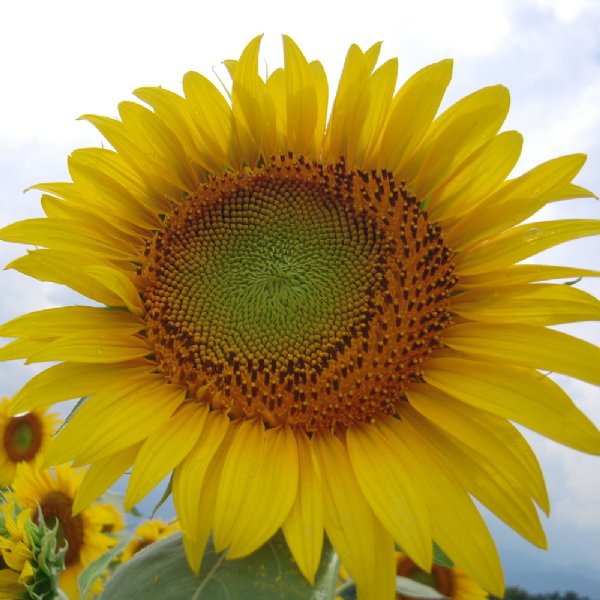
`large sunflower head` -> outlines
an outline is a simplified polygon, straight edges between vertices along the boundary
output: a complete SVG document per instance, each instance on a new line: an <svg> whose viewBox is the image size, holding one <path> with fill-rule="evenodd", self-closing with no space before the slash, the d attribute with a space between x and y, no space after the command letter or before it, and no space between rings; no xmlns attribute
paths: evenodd
<svg viewBox="0 0 600 600"><path fill-rule="evenodd" d="M350 47L329 115L327 78L319 61L309 62L289 36L284 38L284 66L263 79L258 72L259 37L251 42L238 60L225 62L233 83L225 96L200 73L185 74L182 96L158 87L135 91L142 103L122 102L118 119L87 115L112 147L77 150L68 158L72 182L39 184L46 218L19 222L0 231L3 239L37 246L10 266L36 278L68 285L101 305L57 308L21 316L0 328L0 335L18 338L0 350L0 358L59 362L31 380L15 398L15 412L79 396L88 397L52 444L49 461L91 465L74 503L81 510L133 465L125 502L132 506L172 470L174 499L190 564L197 570L211 530L216 548L234 559L254 551L280 527L302 572L313 581L325 531L364 597L393 598L396 541L423 571L431 568L433 539L467 573L496 595L502 592L502 574L494 544L470 496L474 496L533 544L546 545L535 504L548 511L548 499L537 460L511 420L583 451L600 453L600 433L544 371L553 371L598 384L599 348L546 326L600 318L599 303L583 291L550 281L599 274L576 268L527 265L520 262L556 244L600 232L600 222L574 219L521 223L549 202L593 195L572 182L586 159L580 153L553 159L520 176L507 179L519 157L522 139L516 131L499 132L509 107L508 91L500 85L477 90L436 117L453 67L448 59L425 68L396 89L397 60L377 66L380 47Z"/></svg>
<svg viewBox="0 0 600 600"><path fill-rule="evenodd" d="M48 413L43 410L35 410L21 414L10 415L10 401L4 397L0 402L0 488L9 486L12 482L15 475L16 465L21 462L34 463L41 458L51 437L61 420L56 413Z"/></svg>
<svg viewBox="0 0 600 600"><path fill-rule="evenodd" d="M77 577L83 568L104 553L116 543L116 539L104 532L115 525L112 511L107 511L104 504L95 504L76 514L73 514L73 503L84 473L65 464L57 466L50 470L39 471L24 463L18 466L11 497L22 508L34 513L33 521L38 522L40 512L46 526L57 529L57 549L66 548L64 567L58 578L59 587L65 592L70 600L79 600Z"/></svg>

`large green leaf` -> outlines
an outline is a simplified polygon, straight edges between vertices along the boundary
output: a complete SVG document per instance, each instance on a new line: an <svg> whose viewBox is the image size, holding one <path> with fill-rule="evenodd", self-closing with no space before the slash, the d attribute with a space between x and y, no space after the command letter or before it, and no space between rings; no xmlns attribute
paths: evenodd
<svg viewBox="0 0 600 600"><path fill-rule="evenodd" d="M280 532L253 554L243 559L225 560L223 554L217 554L210 543L207 548L199 575L194 575L187 563L180 533L176 533L145 548L117 570L101 596L101 600L130 600L137 597L147 600L249 600L333 600L338 569L337 560L330 546L326 544L314 587L310 586L298 569L290 554L282 534Z"/></svg>

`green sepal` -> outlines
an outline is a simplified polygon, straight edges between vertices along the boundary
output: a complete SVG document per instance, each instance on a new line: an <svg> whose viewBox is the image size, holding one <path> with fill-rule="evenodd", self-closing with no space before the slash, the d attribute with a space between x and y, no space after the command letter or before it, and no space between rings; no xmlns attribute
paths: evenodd
<svg viewBox="0 0 600 600"><path fill-rule="evenodd" d="M168 499L172 492L173 473L171 473L168 484L161 497L153 509L151 514L151 518L154 518L156 513L159 509Z"/></svg>
<svg viewBox="0 0 600 600"><path fill-rule="evenodd" d="M30 520L24 528L28 539L29 546L33 555L32 563L33 573L33 578L31 582L25 585L29 600L57 600L67 598L58 587L58 576L65 568L65 558L67 547L58 548L58 521L52 529L46 525L40 510L37 524Z"/></svg>
<svg viewBox="0 0 600 600"><path fill-rule="evenodd" d="M452 560L448 557L438 545L434 543L433 554L433 561L434 563L447 568L453 568L454 564Z"/></svg>

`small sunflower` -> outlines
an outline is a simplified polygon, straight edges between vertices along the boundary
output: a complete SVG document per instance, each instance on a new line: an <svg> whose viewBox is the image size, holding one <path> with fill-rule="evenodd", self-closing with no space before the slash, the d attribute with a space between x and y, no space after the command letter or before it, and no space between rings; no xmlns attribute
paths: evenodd
<svg viewBox="0 0 600 600"><path fill-rule="evenodd" d="M402 553L397 553L396 560L396 574L430 586L443 596L451 600L488 600L488 593L457 567L446 567L435 563L430 572L426 572L419 568L409 557ZM407 596L396 594L397 600L412 600Z"/></svg>
<svg viewBox="0 0 600 600"><path fill-rule="evenodd" d="M0 350L0 358L59 362L32 379L16 396L13 410L30 410L75 397L88 397L49 448L49 461L91 465L74 503L81 511L133 465L125 502L131 507L173 470L173 496L189 562L197 571L211 530L216 549L233 559L253 552L281 528L301 571L313 582L326 533L355 582L360 598L394 598L396 541L425 572L431 569L433 539L469 575L497 596L503 592L502 570L493 541L471 497L479 500L524 537L540 547L547 545L535 505L549 512L545 485L536 457L512 421L587 453L600 453L600 433L545 371L552 371L600 385L600 348L547 326L600 318L600 302L578 288L550 282L600 273L576 268L520 264L523 260L562 242L600 233L600 220L524 221L550 202L594 195L572 182L586 160L581 153L555 158L518 177L508 178L520 155L523 138L515 131L499 132L509 109L509 93L500 85L478 90L436 116L453 70L448 59L420 70L396 91L397 60L376 67L381 45L349 50L329 116L327 79L321 63L307 60L291 38L284 37L284 65L264 79L258 74L259 37L250 42L239 59L225 62L233 83L227 98L205 77L192 71L183 77L183 96L158 87L135 91L142 103L122 102L118 119L87 115L113 148L78 149L67 159L72 182L39 184L46 218L22 221L2 229L1 239L37 246L9 266L39 279L65 284L102 305L63 307L23 315L0 328L0 336L18 338Z"/></svg>
<svg viewBox="0 0 600 600"><path fill-rule="evenodd" d="M131 559L139 551L149 545L180 530L178 522L167 523L160 519L152 519L142 523L136 527L134 535L126 547L121 557L121 561L125 562Z"/></svg>
<svg viewBox="0 0 600 600"><path fill-rule="evenodd" d="M7 600L22 600L27 591L26 584L31 582L33 578L32 562L34 558L26 530L26 525L31 519L31 510L17 511L14 502L0 503L0 598Z"/></svg>
<svg viewBox="0 0 600 600"><path fill-rule="evenodd" d="M35 512L39 509L48 527L58 526L59 547L64 547L66 541L67 547L64 559L65 569L59 574L59 586L71 600L79 600L79 592L77 577L83 568L104 553L116 543L116 539L104 533L107 526L113 526L114 518L112 512L106 511L104 505L92 505L75 515L73 513L73 503L84 473L65 464L56 466L51 470L37 471L25 462L17 466L17 473L12 487L14 492L8 496L21 507ZM109 520L105 522L108 514Z"/></svg>
<svg viewBox="0 0 600 600"><path fill-rule="evenodd" d="M48 414L43 410L37 410L13 416L10 415L10 401L4 397L0 402L0 488L9 486L14 478L16 465L20 462L33 463L41 457L47 446L51 436L61 420L57 414L53 413Z"/></svg>

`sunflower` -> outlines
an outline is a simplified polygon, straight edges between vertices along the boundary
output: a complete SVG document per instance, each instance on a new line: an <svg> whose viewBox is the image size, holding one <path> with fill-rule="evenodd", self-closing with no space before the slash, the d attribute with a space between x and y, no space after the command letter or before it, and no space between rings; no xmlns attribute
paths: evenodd
<svg viewBox="0 0 600 600"><path fill-rule="evenodd" d="M125 562L131 559L139 551L149 545L180 530L178 522L167 523L160 519L152 519L144 522L137 526L135 530L134 535L126 547L121 557L121 561Z"/></svg>
<svg viewBox="0 0 600 600"><path fill-rule="evenodd" d="M450 567L435 564L430 573L423 571L407 556L403 553L396 553L396 574L419 582L428 585L433 588L443 596L452 600L488 600L488 595L485 590L472 580L456 566ZM411 600L408 596L397 594L397 600Z"/></svg>
<svg viewBox="0 0 600 600"><path fill-rule="evenodd" d="M25 585L33 579L33 573L32 562L34 558L25 527L31 518L31 510L17 511L13 501L0 504L0 597L6 600L22 600L27 591Z"/></svg>
<svg viewBox="0 0 600 600"><path fill-rule="evenodd" d="M132 507L172 471L174 501L190 566L197 571L211 530L216 549L233 559L252 553L280 528L306 579L313 582L325 532L354 580L361 598L393 598L395 586L395 541L426 572L432 567L432 539L467 573L493 594L503 593L502 571L495 546L471 495L535 545L547 545L536 507L548 512L548 497L538 461L512 421L585 452L600 453L600 433L545 371L553 371L600 385L600 348L546 326L600 318L600 303L583 291L551 281L600 273L576 268L520 264L523 260L559 243L600 233L600 221L572 219L521 223L550 202L594 195L572 181L586 160L580 153L556 158L510 180L523 140L515 130L498 133L509 109L509 94L502 85L480 89L436 116L453 69L448 59L422 69L396 91L397 60L376 67L381 46L350 47L328 117L328 81L320 62L309 62L291 38L283 36L284 65L264 79L258 74L259 37L251 41L238 60L225 61L232 83L226 97L204 76L191 71L183 77L183 96L161 88L140 88L134 93L145 104L122 102L119 119L85 115L113 147L76 150L67 160L72 182L38 184L46 217L19 222L0 230L1 239L37 246L9 266L38 279L64 284L102 305L62 307L22 315L0 328L0 336L17 338L0 350L0 358L60 362L34 377L16 396L13 410L31 410L73 397L88 397L52 443L48 461L91 465L73 505L81 511L133 465L125 504Z"/></svg>
<svg viewBox="0 0 600 600"><path fill-rule="evenodd" d="M51 435L55 430L60 421L58 415L54 413L47 414L44 410L37 410L13 416L9 416L10 402L7 398L3 398L0 402L0 488L9 486L14 478L16 465L20 462L33 463L41 457L47 446Z"/></svg>
<svg viewBox="0 0 600 600"><path fill-rule="evenodd" d="M111 511L106 511L104 505L100 504L93 505L73 516L73 503L84 473L65 464L56 466L53 470L37 471L25 462L17 466L17 472L13 485L13 494L8 496L25 510L35 511L40 510L47 525L51 527L58 525L59 539L60 546L68 545L64 559L65 569L59 575L59 586L67 595L70 600L78 600L80 596L77 578L84 567L100 556L116 543L116 539L104 533L108 526L113 526L114 518ZM105 522L107 514L110 518Z"/></svg>

